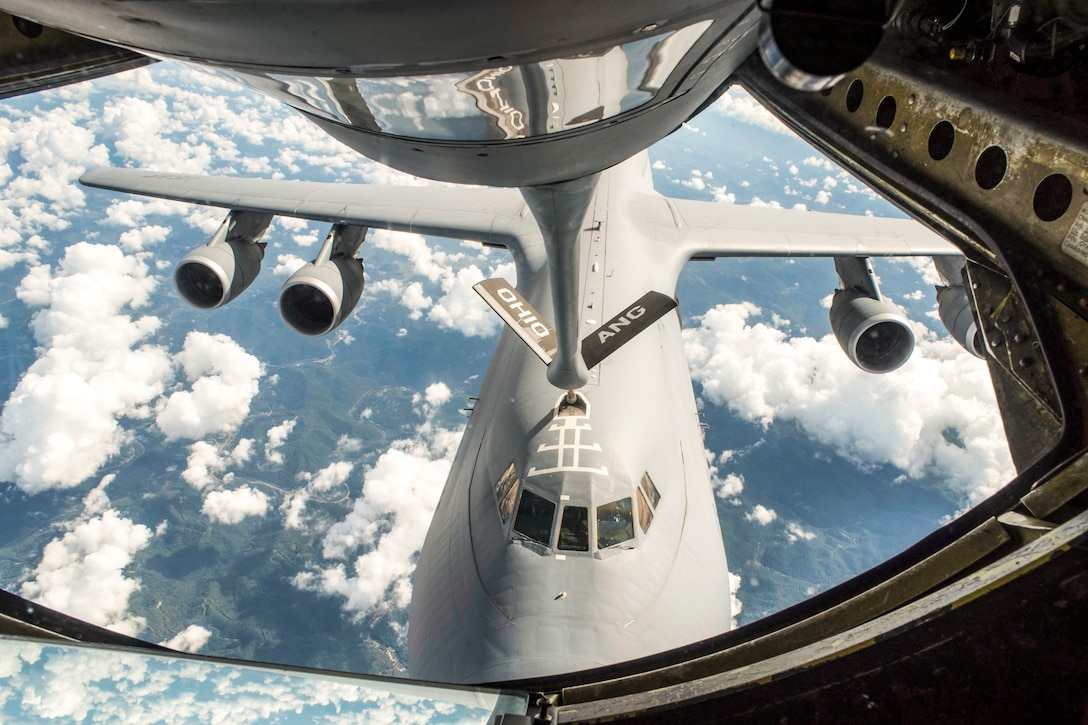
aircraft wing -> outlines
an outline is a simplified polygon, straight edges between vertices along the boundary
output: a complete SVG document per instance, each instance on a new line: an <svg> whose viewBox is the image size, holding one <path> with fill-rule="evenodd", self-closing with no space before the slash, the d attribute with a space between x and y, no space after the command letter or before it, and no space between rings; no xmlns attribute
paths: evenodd
<svg viewBox="0 0 1088 725"><path fill-rule="evenodd" d="M519 192L514 189L427 187L408 187L198 176L137 169L97 168L87 172L79 179L84 185L154 197L253 212L295 217L340 224L348 224L475 241L494 246L506 246L519 233L535 228L533 220Z"/></svg>
<svg viewBox="0 0 1088 725"><path fill-rule="evenodd" d="M750 257L931 256L962 255L960 249L911 219L896 219L686 200L647 196L638 199L631 207L631 214L655 238L679 245L688 258Z"/></svg>

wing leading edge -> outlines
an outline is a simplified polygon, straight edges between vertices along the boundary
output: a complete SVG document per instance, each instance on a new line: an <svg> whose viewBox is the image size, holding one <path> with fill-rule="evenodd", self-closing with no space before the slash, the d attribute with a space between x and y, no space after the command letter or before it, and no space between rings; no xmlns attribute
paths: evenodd
<svg viewBox="0 0 1088 725"><path fill-rule="evenodd" d="M627 201L625 212L648 238L653 240L678 273L688 260L724 257L833 257L840 285L832 297L830 316L832 330L842 349L855 365L868 372L887 373L904 365L914 351L914 336L907 317L897 305L882 296L870 258L886 256L924 256L934 258L962 258L961 250L913 220L884 218L673 199L653 194L637 194ZM959 335L950 328L959 343L977 356L979 348L969 330ZM959 305L967 304L962 285L948 297Z"/></svg>
<svg viewBox="0 0 1088 725"><path fill-rule="evenodd" d="M519 192L514 189L428 187L395 187L372 185L199 176L136 169L96 168L85 173L79 181L87 186L173 200L221 207L233 210L281 215L339 224L348 224L475 241L488 245L508 247L517 236L536 227Z"/></svg>
<svg viewBox="0 0 1088 725"><path fill-rule="evenodd" d="M645 194L633 200L628 209L629 214L651 238L674 245L687 258L747 257L930 256L963 255L958 248L913 220L884 218L676 199Z"/></svg>

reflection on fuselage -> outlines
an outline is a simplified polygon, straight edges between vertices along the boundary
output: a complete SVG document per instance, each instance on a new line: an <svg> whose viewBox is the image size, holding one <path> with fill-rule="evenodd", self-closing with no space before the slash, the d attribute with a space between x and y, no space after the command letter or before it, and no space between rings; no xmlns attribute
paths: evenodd
<svg viewBox="0 0 1088 725"><path fill-rule="evenodd" d="M218 68L220 74L278 98L314 116L364 130L412 138L463 141L487 141L524 138L562 132L619 115L652 102L669 76L711 23L704 21L674 32L639 38L598 53L518 65L501 66L473 72L391 77L313 77Z"/></svg>

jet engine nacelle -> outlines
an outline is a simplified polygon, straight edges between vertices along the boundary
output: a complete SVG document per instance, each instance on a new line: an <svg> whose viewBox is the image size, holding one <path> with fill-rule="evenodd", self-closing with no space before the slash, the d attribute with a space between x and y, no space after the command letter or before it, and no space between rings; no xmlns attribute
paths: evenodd
<svg viewBox="0 0 1088 725"><path fill-rule="evenodd" d="M364 268L361 260L346 256L315 262L309 262L291 276L284 285L279 296L279 307L282 318L297 332L311 336L321 335L332 331L346 319L360 299L364 286Z"/></svg>
<svg viewBox="0 0 1088 725"><path fill-rule="evenodd" d="M249 286L258 275L264 254L264 244L259 243L273 218L270 214L232 211L227 217L208 243L193 250L180 261L175 269L174 280L178 292L187 302L200 309L213 309L223 306L234 299Z"/></svg>
<svg viewBox="0 0 1088 725"><path fill-rule="evenodd" d="M853 363L863 370L872 373L886 373L897 369L907 361L914 349L915 341L906 317L897 306L885 299L876 299L855 288L839 289L834 294L830 315L832 329L841 347Z"/></svg>
<svg viewBox="0 0 1088 725"><path fill-rule="evenodd" d="M364 240L369 228L362 226L335 223L317 257L295 272L284 285L279 296L279 309L284 320L297 332L312 336L322 335L334 329L346 319L360 299L364 286L364 263L355 257Z"/></svg>
<svg viewBox="0 0 1088 725"><path fill-rule="evenodd" d="M938 313L942 323L951 336L963 347L978 358L985 359L985 353L982 340L970 304L965 287L960 285L937 286Z"/></svg>

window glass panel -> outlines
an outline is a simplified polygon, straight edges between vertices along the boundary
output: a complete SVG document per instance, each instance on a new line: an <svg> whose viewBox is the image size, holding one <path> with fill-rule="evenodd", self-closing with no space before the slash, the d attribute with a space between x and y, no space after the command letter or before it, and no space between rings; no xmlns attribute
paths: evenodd
<svg viewBox="0 0 1088 725"><path fill-rule="evenodd" d="M656 509L661 496L648 473L644 473L641 480L641 488L652 508Z"/></svg>
<svg viewBox="0 0 1088 725"><path fill-rule="evenodd" d="M495 484L495 491L501 517L504 524L508 521L513 509L520 483L513 461Z"/></svg>
<svg viewBox="0 0 1088 725"><path fill-rule="evenodd" d="M514 526L515 531L529 538L545 545L550 544L552 522L556 504L526 489L522 494Z"/></svg>
<svg viewBox="0 0 1088 725"><path fill-rule="evenodd" d="M558 541L558 549L574 551L589 551L589 543L588 509L584 507L566 506L563 511Z"/></svg>
<svg viewBox="0 0 1088 725"><path fill-rule="evenodd" d="M56 685L69 693L73 706L59 706L83 714L78 722L113 722L108 713L133 712L133 698L144 712L178 713L178 720L235 723L260 721L277 722L402 722L489 723L503 720L503 714L522 720L530 701L529 693L469 686L447 686L404 679L341 674L329 671L285 668L274 664L178 657L174 652L37 640L0 636L0 657L3 661L0 709L0 720L7 723L77 722L63 717L52 718L56 701L38 694ZM156 722L174 718L155 717ZM68 682L76 689L66 691ZM82 707L73 701L79 696Z"/></svg>
<svg viewBox="0 0 1088 725"><path fill-rule="evenodd" d="M374 132L412 138L475 141L517 139L562 132L608 119L651 102L660 92L665 82L711 24L707 19L680 30L633 39L600 52L523 64L449 73L390 77L340 77L270 74L257 71L218 70L218 74L275 97L299 109L328 120Z"/></svg>
<svg viewBox="0 0 1088 725"><path fill-rule="evenodd" d="M639 522L641 529L645 534L653 520L653 512L650 508L641 489L636 489L637 500L638 506Z"/></svg>
<svg viewBox="0 0 1088 725"><path fill-rule="evenodd" d="M606 504L597 507L597 522L598 548L602 549L619 544L634 538L634 531L632 513L632 505L630 497Z"/></svg>

